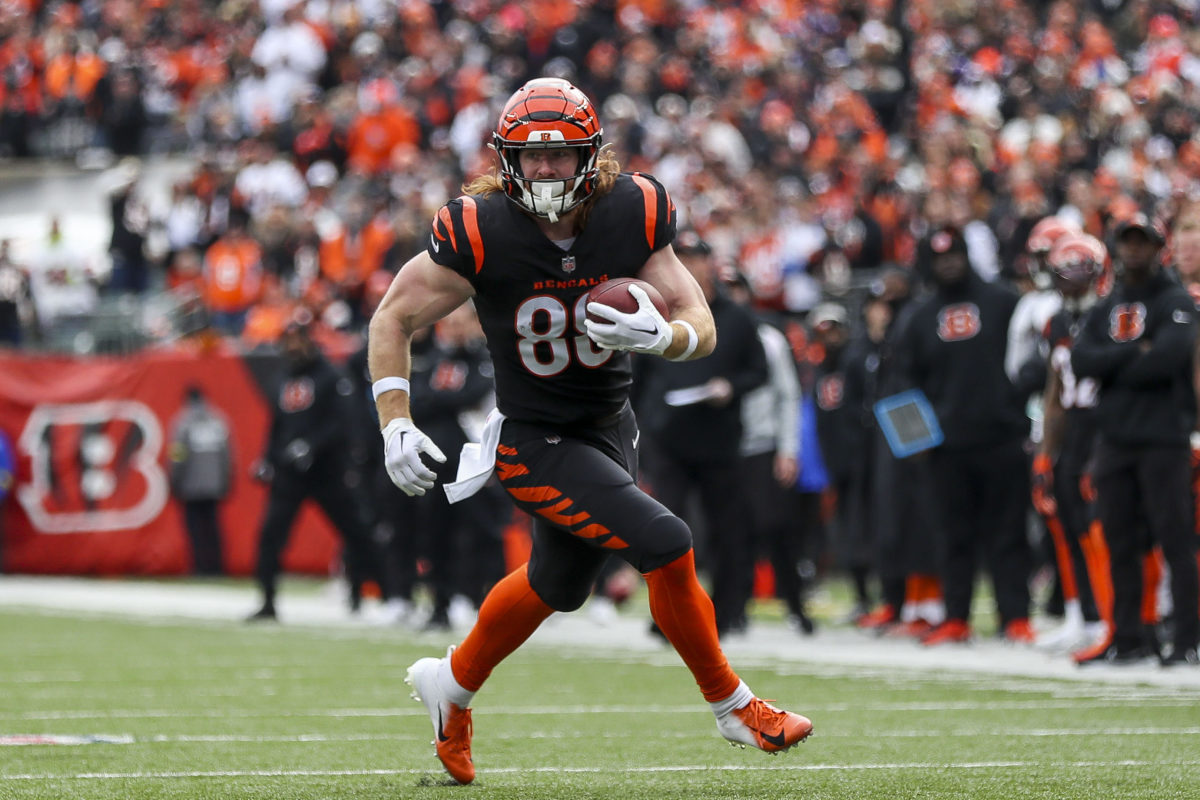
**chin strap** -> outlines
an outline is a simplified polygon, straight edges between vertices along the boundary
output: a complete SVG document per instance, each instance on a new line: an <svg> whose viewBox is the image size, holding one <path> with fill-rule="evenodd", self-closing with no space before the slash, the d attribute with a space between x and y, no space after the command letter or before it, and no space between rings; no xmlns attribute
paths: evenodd
<svg viewBox="0 0 1200 800"><path fill-rule="evenodd" d="M558 222L558 217L554 210L554 199L552 189L549 182L540 186L540 198L545 207L548 218L551 223Z"/></svg>

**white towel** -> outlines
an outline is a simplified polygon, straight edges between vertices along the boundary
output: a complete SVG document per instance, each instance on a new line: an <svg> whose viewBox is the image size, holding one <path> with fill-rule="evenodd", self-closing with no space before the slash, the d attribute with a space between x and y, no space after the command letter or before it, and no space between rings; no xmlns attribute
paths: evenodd
<svg viewBox="0 0 1200 800"><path fill-rule="evenodd" d="M475 494L483 487L494 470L501 429L505 416L494 408L488 415L481 434L481 441L477 443L467 443L461 448L460 460L455 482L443 485L444 490L451 505Z"/></svg>

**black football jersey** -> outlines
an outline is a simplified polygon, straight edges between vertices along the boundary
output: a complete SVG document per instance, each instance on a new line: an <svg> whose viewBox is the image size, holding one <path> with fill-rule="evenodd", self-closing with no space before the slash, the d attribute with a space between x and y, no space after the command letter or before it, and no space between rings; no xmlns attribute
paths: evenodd
<svg viewBox="0 0 1200 800"><path fill-rule="evenodd" d="M494 366L498 409L509 418L555 424L587 423L618 413L628 397L631 381L630 355L597 348L585 334L586 294L591 287L610 279L636 276L652 254L673 241L676 231L676 210L664 187L649 175L622 172L611 191L594 198L583 228L569 248L565 250L546 237L533 220L500 192L479 196L462 196L447 203L437 212L427 249L433 261L464 276L475 288L475 303Z"/></svg>
<svg viewBox="0 0 1200 800"><path fill-rule="evenodd" d="M1060 383L1060 403L1065 410L1090 409L1095 407L1098 395L1098 386L1095 380L1091 378L1077 379L1071 366L1070 350L1080 322L1079 317L1064 309L1052 316L1046 327L1046 339L1050 349L1050 368L1057 371Z"/></svg>

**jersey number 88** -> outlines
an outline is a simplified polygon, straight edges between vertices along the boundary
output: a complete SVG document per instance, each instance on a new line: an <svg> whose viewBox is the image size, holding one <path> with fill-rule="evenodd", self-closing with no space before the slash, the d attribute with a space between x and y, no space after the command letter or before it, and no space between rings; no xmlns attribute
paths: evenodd
<svg viewBox="0 0 1200 800"><path fill-rule="evenodd" d="M585 333L587 292L575 301L571 314L572 332L568 334L568 308L560 298L548 295L539 295L528 298L517 309L515 323L518 336L518 350L523 367L539 377L550 377L560 373L570 365L572 348L578 362L588 368L596 368L611 359L614 351L598 348Z"/></svg>

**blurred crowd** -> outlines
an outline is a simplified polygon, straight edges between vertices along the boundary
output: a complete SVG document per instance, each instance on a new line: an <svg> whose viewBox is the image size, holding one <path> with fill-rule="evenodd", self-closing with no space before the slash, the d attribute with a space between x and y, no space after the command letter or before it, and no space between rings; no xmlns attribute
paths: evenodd
<svg viewBox="0 0 1200 800"><path fill-rule="evenodd" d="M804 313L826 296L865 286L864 273L892 263L911 268L922 231L949 221L965 229L973 264L989 278L1020 273L1025 234L1041 216L1062 211L1099 236L1109 220L1138 208L1169 218L1180 200L1200 192L1200 153L1193 135L1200 99L1200 38L1189 3L982 2L715 3L614 0L533 3L270 0L266 2L25 2L0 5L0 157L71 156L97 163L170 151L194 158L195 172L177 184L166 207L147 208L139 194L135 161L122 162L113 202L112 273L90 278L102 291L195 290L223 333L258 341L279 335L279 304L304 303L337 328L360 324L376 273L394 269L417 248L434 210L492 161L486 146L501 101L522 81L541 74L567 77L589 94L624 167L652 173L668 186L684 220L747 276L759 306Z"/></svg>
<svg viewBox="0 0 1200 800"><path fill-rule="evenodd" d="M898 309L927 282L921 251L939 231L953 231L979 281L1031 290L1036 267L1030 234L1049 215L1109 243L1117 225L1142 214L1180 232L1180 210L1200 197L1200 33L1196 3L1144 0L935 2L928 0L713 2L646 0L379 2L372 0L191 0L52 2L9 0L0 5L0 158L74 157L83 165L116 162L110 272L59 276L100 296L166 294L191 311L177 333L220 337L247 349L276 342L302 305L329 331L359 333L398 267L421 247L435 211L493 162L487 146L502 101L523 81L543 74L566 78L589 94L623 168L652 173L669 189L683 226L702 237L712 261L787 333L807 395L852 336L881 340ZM10 343L29 341L38 329L38 294L47 279L0 250L0 335ZM151 207L139 193L139 157L183 153L195 164L162 207ZM941 601L919 577L906 598L915 603ZM1163 264L1183 253L1186 234L1165 243ZM848 564L871 562L848 552Z"/></svg>

